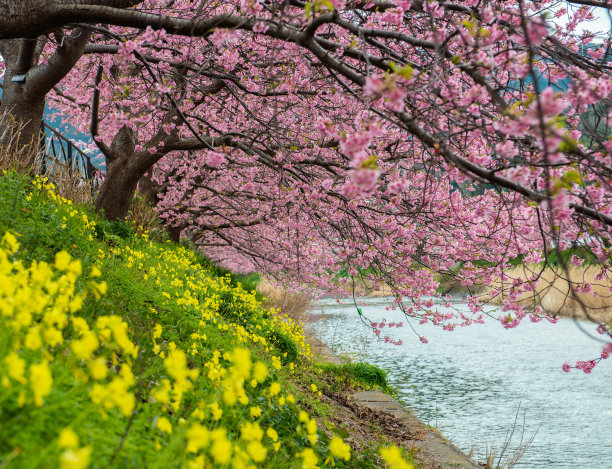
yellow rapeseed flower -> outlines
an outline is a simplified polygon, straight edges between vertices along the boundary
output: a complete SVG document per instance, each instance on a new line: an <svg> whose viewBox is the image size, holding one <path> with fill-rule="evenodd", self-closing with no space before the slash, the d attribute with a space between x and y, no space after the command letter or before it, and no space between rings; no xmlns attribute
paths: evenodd
<svg viewBox="0 0 612 469"><path fill-rule="evenodd" d="M107 372L107 366L106 361L103 357L99 357L89 362L89 370L92 377L97 380L105 379Z"/></svg>
<svg viewBox="0 0 612 469"><path fill-rule="evenodd" d="M222 409L220 408L218 403L216 402L215 402L211 404L210 403L209 408L211 409L213 420L217 421L222 417L223 413Z"/></svg>
<svg viewBox="0 0 612 469"><path fill-rule="evenodd" d="M257 381L259 383L263 383L267 377L268 371L266 364L260 361L259 361L254 364L253 369L253 379Z"/></svg>
<svg viewBox="0 0 612 469"><path fill-rule="evenodd" d="M281 389L281 387L279 383L277 382L273 382L270 386L269 390L270 396L275 396L280 393Z"/></svg>
<svg viewBox="0 0 612 469"><path fill-rule="evenodd" d="M306 423L306 427L307 433L312 434L316 434L317 432L317 426L316 421L315 419L311 419Z"/></svg>
<svg viewBox="0 0 612 469"><path fill-rule="evenodd" d="M67 252L62 250L55 254L55 262L54 264L55 268L61 271L67 271L70 265L71 257Z"/></svg>
<svg viewBox="0 0 612 469"><path fill-rule="evenodd" d="M414 466L406 461L403 457L400 449L395 446L390 446L381 449L380 454L390 469L414 469Z"/></svg>
<svg viewBox="0 0 612 469"><path fill-rule="evenodd" d="M45 360L37 364L32 364L30 367L30 384L34 399L35 404L39 407L43 405L43 398L51 392L53 380L49 366L48 361Z"/></svg>
<svg viewBox="0 0 612 469"><path fill-rule="evenodd" d="M266 431L266 435L270 438L275 442L278 440L278 434L275 429L274 429L270 427Z"/></svg>
<svg viewBox="0 0 612 469"><path fill-rule="evenodd" d="M33 327L28 330L26 335L24 344L27 349L34 350L39 350L42 346L42 341L38 327Z"/></svg>
<svg viewBox="0 0 612 469"><path fill-rule="evenodd" d="M163 417L159 417L157 421L156 426L159 430L167 433L170 434L172 433L172 426L170 422L166 417L162 416Z"/></svg>
<svg viewBox="0 0 612 469"><path fill-rule="evenodd" d="M69 427L65 427L60 433L58 440L58 446L61 448L74 448L78 447L79 443L78 437L74 431Z"/></svg>
<svg viewBox="0 0 612 469"><path fill-rule="evenodd" d="M162 379L161 383L155 390L153 393L154 400L163 404L168 404L170 401L170 397L171 385L169 379Z"/></svg>
<svg viewBox="0 0 612 469"><path fill-rule="evenodd" d="M214 460L217 464L221 465L227 463L231 458L233 449L232 444L228 439L224 428L219 428L212 431L211 434L211 438L213 442L211 449L211 453Z"/></svg>
<svg viewBox="0 0 612 469"><path fill-rule="evenodd" d="M11 233L7 231L2 238L1 243L5 250L10 254L14 254L19 248L19 244L15 236Z"/></svg>
<svg viewBox="0 0 612 469"><path fill-rule="evenodd" d="M5 363L7 364L9 377L21 383L25 383L26 381L24 377L26 364L25 360L20 357L14 352L12 352L5 357Z"/></svg>
<svg viewBox="0 0 612 469"><path fill-rule="evenodd" d="M349 445L345 443L340 437L334 436L329 443L329 449L331 454L334 458L343 459L347 461L351 458L351 449Z"/></svg>
<svg viewBox="0 0 612 469"><path fill-rule="evenodd" d="M189 452L196 453L201 449L207 447L210 441L210 431L198 423L193 423L186 433L187 439L187 446L186 450Z"/></svg>
<svg viewBox="0 0 612 469"><path fill-rule="evenodd" d="M251 364L250 351L245 348L237 348L232 351L231 360L234 366L238 372L241 378L246 379L250 374L252 363Z"/></svg>
<svg viewBox="0 0 612 469"><path fill-rule="evenodd" d="M85 331L81 336L81 338L72 342L71 349L74 355L79 359L89 359L99 346L99 342L97 338L96 334L90 331Z"/></svg>
<svg viewBox="0 0 612 469"><path fill-rule="evenodd" d="M318 459L314 451L310 448L306 448L301 452L297 455L302 458L302 469L318 469Z"/></svg>
<svg viewBox="0 0 612 469"><path fill-rule="evenodd" d="M61 454L60 459L60 469L84 469L88 466L90 462L91 452L91 446L87 446L79 449L68 449Z"/></svg>
<svg viewBox="0 0 612 469"><path fill-rule="evenodd" d="M264 461L267 451L265 447L261 443L257 441L251 441L247 446L247 452L252 459L252 460L256 462L260 462Z"/></svg>
<svg viewBox="0 0 612 469"><path fill-rule="evenodd" d="M264 433L260 426L257 422L251 423L253 422L244 422L241 427L241 439L249 441L253 440L254 441L260 441L263 437Z"/></svg>

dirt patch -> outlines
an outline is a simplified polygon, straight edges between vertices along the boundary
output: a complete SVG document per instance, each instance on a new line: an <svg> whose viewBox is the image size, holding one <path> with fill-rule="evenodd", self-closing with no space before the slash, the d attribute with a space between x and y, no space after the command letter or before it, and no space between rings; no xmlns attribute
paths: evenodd
<svg viewBox="0 0 612 469"><path fill-rule="evenodd" d="M444 469L448 466L443 465L432 456L425 453L415 443L422 442L428 430L422 423L414 426L407 426L403 421L384 411L374 410L360 404L353 398L343 394L326 391L322 391L321 400L331 411L325 422L319 422L319 427L330 437L337 433L357 452L371 451L379 445L391 443L412 451L418 458L419 467L426 469ZM382 468L384 462L379 461Z"/></svg>
<svg viewBox="0 0 612 469"><path fill-rule="evenodd" d="M389 413L379 410L375 410L360 404L352 397L338 393L328 392L324 392L326 397L349 412L351 416L356 417L358 422L367 422L375 428L381 429L385 436L390 440L396 443L401 444L407 441L423 440L427 431L427 427L417 422L413 427L406 426L405 422L401 420Z"/></svg>

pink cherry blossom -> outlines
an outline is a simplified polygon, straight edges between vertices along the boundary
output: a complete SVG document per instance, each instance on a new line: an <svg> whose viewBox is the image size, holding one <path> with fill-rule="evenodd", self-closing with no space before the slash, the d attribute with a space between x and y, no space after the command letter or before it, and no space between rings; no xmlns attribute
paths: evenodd
<svg viewBox="0 0 612 469"><path fill-rule="evenodd" d="M206 154L206 164L212 168L216 168L220 166L227 161L224 155L220 153L212 151L208 151Z"/></svg>

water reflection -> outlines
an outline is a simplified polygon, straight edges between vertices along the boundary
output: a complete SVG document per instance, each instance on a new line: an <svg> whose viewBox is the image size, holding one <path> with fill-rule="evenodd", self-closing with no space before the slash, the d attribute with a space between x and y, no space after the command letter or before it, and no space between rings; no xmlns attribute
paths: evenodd
<svg viewBox="0 0 612 469"><path fill-rule="evenodd" d="M421 344L409 327L391 330L394 339L403 339L404 345L396 346L379 341L359 319L353 305L321 300L316 306L314 314L324 314L311 325L321 339L340 351L376 364L389 371L390 382L398 389L398 398L425 422L438 427L443 434L466 452L474 447L477 458L483 460L486 446L499 448L503 445L508 429L512 427L519 404L521 411L514 445L518 444L525 417L525 440L539 428L535 441L516 468L567 468L612 469L612 360L600 364L590 376L577 371L567 375L560 370L562 362L594 358L599 355L601 345L585 334L572 320L561 320L556 326L547 322L522 325L513 330L506 330L494 321L449 332L427 325L419 326L418 332L429 339L429 344ZM385 311L388 300L373 300L364 311L373 321L399 321L403 319L399 311ZM590 333L596 328L590 324L582 323Z"/></svg>

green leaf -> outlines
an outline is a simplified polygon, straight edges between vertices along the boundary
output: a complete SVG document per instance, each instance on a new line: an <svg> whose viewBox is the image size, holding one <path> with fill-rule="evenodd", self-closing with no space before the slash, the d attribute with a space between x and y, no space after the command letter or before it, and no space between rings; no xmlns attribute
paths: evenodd
<svg viewBox="0 0 612 469"><path fill-rule="evenodd" d="M563 152L571 152L576 150L577 148L577 142L574 140L570 138L566 137L561 143L559 147L559 150Z"/></svg>
<svg viewBox="0 0 612 469"><path fill-rule="evenodd" d="M377 161L377 157L376 155L372 155L361 164L361 168L373 169L377 169L378 168Z"/></svg>
<svg viewBox="0 0 612 469"><path fill-rule="evenodd" d="M562 189L571 189L572 185L571 183L567 181L562 178L552 178L553 186L551 191L555 196Z"/></svg>
<svg viewBox="0 0 612 469"><path fill-rule="evenodd" d="M461 25L462 25L467 29L470 31L472 31L474 28L474 24L468 20L463 20L462 22L461 20Z"/></svg>
<svg viewBox="0 0 612 469"><path fill-rule="evenodd" d="M403 77L407 80L410 80L412 76L414 71L412 67L408 64L396 71L397 74Z"/></svg>
<svg viewBox="0 0 612 469"><path fill-rule="evenodd" d="M348 432L342 428L332 424L331 428L330 429L332 432L336 434L342 438L347 438L350 436L349 432Z"/></svg>
<svg viewBox="0 0 612 469"><path fill-rule="evenodd" d="M305 15L307 19L310 19L312 14L313 6L313 2L308 2L310 3L307 3L304 9Z"/></svg>
<svg viewBox="0 0 612 469"><path fill-rule="evenodd" d="M562 176L562 179L571 185L573 183L580 185L584 184L583 183L583 180L579 172L575 170L571 170L567 172Z"/></svg>
<svg viewBox="0 0 612 469"><path fill-rule="evenodd" d="M328 0L317 0L317 10L320 10L322 5L327 7L328 8L330 12L334 10L334 5Z"/></svg>

